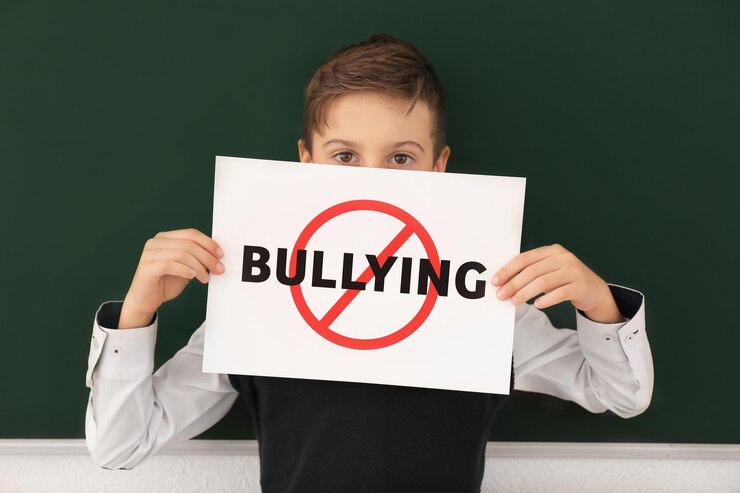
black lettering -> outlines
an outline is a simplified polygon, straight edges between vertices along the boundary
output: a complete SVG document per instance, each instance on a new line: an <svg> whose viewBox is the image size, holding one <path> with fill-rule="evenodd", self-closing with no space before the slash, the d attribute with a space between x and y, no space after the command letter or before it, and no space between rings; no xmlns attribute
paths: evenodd
<svg viewBox="0 0 740 493"><path fill-rule="evenodd" d="M276 275L278 280L281 284L290 286L299 284L305 279L306 255L306 251L301 249L297 250L295 273L293 276L289 276L287 266L288 262L287 257L287 248L278 248Z"/></svg>
<svg viewBox="0 0 740 493"><path fill-rule="evenodd" d="M263 282L269 278L270 274L270 269L267 263L269 256L269 252L266 248L258 246L244 245L243 258L243 263L242 282ZM255 266L259 270L258 274L252 274L252 271ZM257 254L260 260L255 260L255 254Z"/></svg>
<svg viewBox="0 0 740 493"><path fill-rule="evenodd" d="M353 254L351 253L344 253L343 258L342 281L342 289L361 290L365 290L366 283L352 280Z"/></svg>
<svg viewBox="0 0 740 493"><path fill-rule="evenodd" d="M407 257L403 257L402 262L401 284L400 291L402 293L409 294L410 292L411 273L412 263L412 259Z"/></svg>
<svg viewBox="0 0 740 493"><path fill-rule="evenodd" d="M438 275L429 259L421 258L419 265L419 277L418 294L423 295L427 295L428 284L427 280L431 281L437 292L440 296L447 296L448 292L450 260L441 260L440 273Z"/></svg>
<svg viewBox="0 0 740 493"><path fill-rule="evenodd" d="M323 259L324 251L314 251L313 262L312 287L336 288L336 281L329 279L323 279L322 276L323 263Z"/></svg>
<svg viewBox="0 0 740 493"><path fill-rule="evenodd" d="M277 281L283 285L292 286L298 285L307 280L307 250L297 249L295 264L290 264L289 248L278 248L275 270ZM430 283L440 296L448 296L450 277L450 261L441 259L438 271L429 259L421 258L419 262L418 283L418 295L427 295ZM242 281L258 283L268 280L272 270L268 264L270 253L267 248L254 245L244 245L243 252ZM466 276L472 270L480 274L486 272L486 267L477 261L467 261L459 267L455 275L455 287L460 296L467 299L479 299L485 296L487 284L486 280L476 279L473 291L466 287ZM374 291L384 292L386 278L398 259L396 256L389 256L381 263L376 255L365 254L374 279ZM353 253L343 253L343 259L341 285L342 289L359 291L367 289L367 283L353 279L354 257ZM323 277L324 251L313 251L312 276L311 286L335 289L339 281ZM411 280L415 259L402 257L400 292L407 295L411 292Z"/></svg>
<svg viewBox="0 0 740 493"><path fill-rule="evenodd" d="M383 292L384 288L384 281L390 269L397 259L395 256L389 256L381 267L376 256L369 254L365 254L374 276L374 290L378 292Z"/></svg>
<svg viewBox="0 0 740 493"><path fill-rule="evenodd" d="M462 264L457 271L455 281L457 292L463 297L469 299L476 299L481 298L485 295L486 283L484 280L477 280L475 284L475 291L469 291L466 286L465 281L466 274L471 270L474 270L479 273L485 272L486 268L478 262L470 261Z"/></svg>

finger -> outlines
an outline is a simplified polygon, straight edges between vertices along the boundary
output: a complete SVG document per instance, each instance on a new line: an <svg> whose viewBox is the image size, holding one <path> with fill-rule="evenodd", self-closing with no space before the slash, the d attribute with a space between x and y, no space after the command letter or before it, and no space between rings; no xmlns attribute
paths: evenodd
<svg viewBox="0 0 740 493"><path fill-rule="evenodd" d="M189 251L179 248L174 249L159 249L149 250L148 253L147 262L151 263L172 261L184 264L196 271L196 275L199 281L204 284L210 280L210 277L203 264L196 259Z"/></svg>
<svg viewBox="0 0 740 493"><path fill-rule="evenodd" d="M492 282L496 286L501 285L509 281L509 279L520 272L529 265L560 251L563 247L556 243L556 244L539 247L519 254L513 258L497 271L494 275Z"/></svg>
<svg viewBox="0 0 740 493"><path fill-rule="evenodd" d="M187 265L178 262L167 260L161 260L163 261L152 262L146 265L149 274L157 277L161 277L165 275L171 275L191 279L197 275L196 271Z"/></svg>
<svg viewBox="0 0 740 493"><path fill-rule="evenodd" d="M566 284L555 289L535 300L534 305L540 309L555 305L559 303L570 299L569 284Z"/></svg>
<svg viewBox="0 0 740 493"><path fill-rule="evenodd" d="M181 249L186 250L190 253L206 268L211 272L219 274L223 273L225 269L223 265L213 254L206 250L200 245L192 240L188 239L168 238L167 237L159 238L155 237L148 240L146 244L145 248L149 250L166 249Z"/></svg>
<svg viewBox="0 0 740 493"><path fill-rule="evenodd" d="M183 229L160 232L155 235L155 238L171 238L188 239L194 241L217 258L223 257L223 251L220 246L215 240L194 228Z"/></svg>
<svg viewBox="0 0 740 493"><path fill-rule="evenodd" d="M542 293L547 293L558 288L563 285L569 283L570 280L562 269L557 270L536 278L516 292L511 298L512 304L517 305L526 301Z"/></svg>
<svg viewBox="0 0 740 493"><path fill-rule="evenodd" d="M528 266L497 290L496 294L499 299L505 300L538 277L561 268L555 256L548 256Z"/></svg>

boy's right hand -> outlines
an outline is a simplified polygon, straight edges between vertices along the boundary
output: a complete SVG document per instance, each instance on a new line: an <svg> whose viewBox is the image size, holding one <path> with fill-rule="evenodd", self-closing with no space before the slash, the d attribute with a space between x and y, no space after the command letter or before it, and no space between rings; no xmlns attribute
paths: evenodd
<svg viewBox="0 0 740 493"><path fill-rule="evenodd" d="M217 242L203 233L193 228L158 232L154 237L147 240L132 282L123 304L118 329L148 326L157 309L165 302L177 297L193 277L197 277L200 282L204 284L210 280L208 271L222 274L226 268L217 260L223 256L223 252Z"/></svg>

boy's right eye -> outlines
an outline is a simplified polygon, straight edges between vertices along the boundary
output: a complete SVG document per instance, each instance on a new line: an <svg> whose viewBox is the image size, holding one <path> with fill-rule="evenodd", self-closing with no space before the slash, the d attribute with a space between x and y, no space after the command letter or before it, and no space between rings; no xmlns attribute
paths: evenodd
<svg viewBox="0 0 740 493"><path fill-rule="evenodd" d="M334 155L334 158L339 160L342 163L348 164L352 161L353 153L348 151L343 151Z"/></svg>

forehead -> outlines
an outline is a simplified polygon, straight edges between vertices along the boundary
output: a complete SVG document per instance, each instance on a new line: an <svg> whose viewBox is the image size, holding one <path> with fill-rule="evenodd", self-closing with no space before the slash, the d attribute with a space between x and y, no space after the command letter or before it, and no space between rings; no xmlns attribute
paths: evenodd
<svg viewBox="0 0 740 493"><path fill-rule="evenodd" d="M350 93L336 98L329 103L325 112L327 125L318 132L323 141L336 138L355 141L400 140L432 140L432 122L430 110L427 104L420 100L416 102L412 110L408 111L409 102L391 98L378 92L364 91Z"/></svg>

